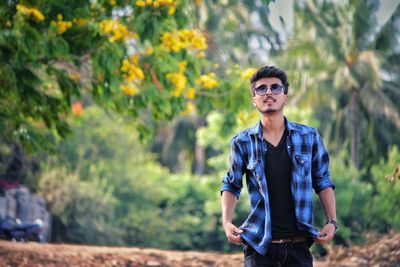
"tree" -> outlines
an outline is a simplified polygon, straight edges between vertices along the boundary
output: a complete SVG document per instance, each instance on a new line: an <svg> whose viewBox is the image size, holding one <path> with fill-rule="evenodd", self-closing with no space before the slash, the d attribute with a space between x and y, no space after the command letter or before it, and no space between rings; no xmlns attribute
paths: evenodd
<svg viewBox="0 0 400 267"><path fill-rule="evenodd" d="M81 114L86 104L94 101L105 107L136 118L136 123L143 136L147 133L152 118L156 120L170 119L184 112L188 113L196 109L200 114L206 112L210 106L218 102L220 107L225 103L211 99L224 90L219 79L213 72L213 66L204 58L207 42L203 33L190 19L192 10L197 9L192 1L139 1L117 0L81 1L53 0L47 1L33 0L31 1L4 1L0 3L0 24L3 29L0 33L0 113L2 134L5 139L40 148L49 143L48 134L64 136L70 131L65 119L72 111L77 115Z"/></svg>
<svg viewBox="0 0 400 267"><path fill-rule="evenodd" d="M400 54L398 49L399 45L399 30L400 8L398 4L394 12L385 25L379 27L376 21L377 1L349 1L345 3L338 3L326 1L307 1L295 4L295 28L281 57L276 60L283 63L292 74L293 88L299 88L292 100L301 105L311 105L315 108L326 134L330 137L337 152L350 140L351 161L358 167L369 165L385 153L391 143L398 143L397 134L400 128L400 105L394 101L400 94L400 79L398 74Z"/></svg>
<svg viewBox="0 0 400 267"><path fill-rule="evenodd" d="M197 13L200 26L206 29L210 39L210 45L208 57L212 62L217 62L222 65L235 63L245 67L250 66L257 66L264 63L259 58L266 58L269 54L273 54L282 49L283 43L282 39L278 32L274 29L269 21L269 4L274 1L267 0L261 1L242 1L204 1L204 4L198 9Z"/></svg>

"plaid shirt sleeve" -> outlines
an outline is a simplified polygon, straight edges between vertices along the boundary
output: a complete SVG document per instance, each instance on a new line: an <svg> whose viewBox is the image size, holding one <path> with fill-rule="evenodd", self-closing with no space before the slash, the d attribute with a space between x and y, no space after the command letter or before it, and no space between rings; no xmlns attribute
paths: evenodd
<svg viewBox="0 0 400 267"><path fill-rule="evenodd" d="M223 191L228 191L232 193L239 199L240 194L243 186L242 179L243 175L245 172L245 166L243 154L238 143L237 144L237 139L233 138L230 143L230 166L229 170L222 180L223 184L221 190L221 195Z"/></svg>
<svg viewBox="0 0 400 267"><path fill-rule="evenodd" d="M329 155L321 138L317 132L316 135L316 139L313 144L312 163L311 169L312 179L312 184L313 188L317 194L321 191L329 187L335 189L335 185L332 182L330 178L329 168L329 164L330 160Z"/></svg>

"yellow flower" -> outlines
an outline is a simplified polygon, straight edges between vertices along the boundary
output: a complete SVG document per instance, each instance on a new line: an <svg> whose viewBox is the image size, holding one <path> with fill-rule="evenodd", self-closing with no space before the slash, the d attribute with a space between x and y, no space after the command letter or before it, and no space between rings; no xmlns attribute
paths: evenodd
<svg viewBox="0 0 400 267"><path fill-rule="evenodd" d="M207 48L206 41L205 37L203 35L200 31L194 30L183 29L178 31L170 32L165 32L161 34L161 43L162 41L161 47L169 51L179 52L181 49L196 50L203 50Z"/></svg>
<svg viewBox="0 0 400 267"><path fill-rule="evenodd" d="M100 22L100 30L104 33L113 35L109 37L109 41L112 42L116 41L129 35L129 32L126 26L116 20L104 20Z"/></svg>
<svg viewBox="0 0 400 267"><path fill-rule="evenodd" d="M130 83L126 85L124 84L120 86L121 91L128 95L132 96L137 94L139 91L138 89L134 84Z"/></svg>
<svg viewBox="0 0 400 267"><path fill-rule="evenodd" d="M124 59L122 62L121 71L124 72L128 72L129 70L129 68L130 64L128 59Z"/></svg>
<svg viewBox="0 0 400 267"><path fill-rule="evenodd" d="M258 69L252 68L248 68L242 72L241 77L244 80L249 80L252 76L257 70Z"/></svg>
<svg viewBox="0 0 400 267"><path fill-rule="evenodd" d="M250 117L249 115L250 120L254 121L255 120L259 117L259 113L257 111L253 111L250 115Z"/></svg>
<svg viewBox="0 0 400 267"><path fill-rule="evenodd" d="M137 0L135 4L136 6L141 7L152 7L157 8L164 7L168 7L168 14L171 15L175 13L177 4L178 1L168 0Z"/></svg>
<svg viewBox="0 0 400 267"><path fill-rule="evenodd" d="M147 4L143 1L141 0L137 0L139 1L136 1L136 6L141 7L145 7L146 5Z"/></svg>
<svg viewBox="0 0 400 267"><path fill-rule="evenodd" d="M219 86L219 83L216 79L215 81L216 76L215 73L211 72L207 75L202 75L194 82L198 85L203 87L207 89L211 89Z"/></svg>
<svg viewBox="0 0 400 267"><path fill-rule="evenodd" d="M115 6L117 2L116 0L110 0L110 4L111 6Z"/></svg>
<svg viewBox="0 0 400 267"><path fill-rule="evenodd" d="M187 102L186 107L184 111L182 111L182 115L187 115L193 112L194 110L194 104L190 101L191 102Z"/></svg>
<svg viewBox="0 0 400 267"><path fill-rule="evenodd" d="M62 14L58 14L57 17L58 21L51 21L51 26L56 27L57 27L58 31L58 34L62 34L70 28L72 27L72 22L70 21L63 21L63 17Z"/></svg>
<svg viewBox="0 0 400 267"><path fill-rule="evenodd" d="M137 54L130 56L129 59L131 61L136 65L138 65L139 59L139 55Z"/></svg>
<svg viewBox="0 0 400 267"><path fill-rule="evenodd" d="M192 41L192 44L195 50L196 49L203 50L207 48L206 40L204 36L201 32L196 32L194 37Z"/></svg>
<svg viewBox="0 0 400 267"><path fill-rule="evenodd" d="M130 37L134 39L139 39L139 35L136 33L130 33Z"/></svg>
<svg viewBox="0 0 400 267"><path fill-rule="evenodd" d="M257 120L259 116L257 111L252 111L251 113L247 113L249 112L241 110L237 115L237 119L239 123L240 124L244 127L247 127L254 124Z"/></svg>
<svg viewBox="0 0 400 267"><path fill-rule="evenodd" d="M72 27L72 23L69 21L59 21L58 24L59 30L59 34L61 34L68 30L68 29Z"/></svg>
<svg viewBox="0 0 400 267"><path fill-rule="evenodd" d="M194 110L194 106L192 102L188 102L186 107L186 111L189 112L193 112Z"/></svg>
<svg viewBox="0 0 400 267"><path fill-rule="evenodd" d="M248 115L247 112L243 111L240 111L237 116L238 120L243 124L246 122L248 116L246 115Z"/></svg>
<svg viewBox="0 0 400 267"><path fill-rule="evenodd" d="M23 5L19 4L16 7L18 13L25 15L27 15L34 18L38 21L43 21L45 18L41 11L35 8L29 8Z"/></svg>
<svg viewBox="0 0 400 267"><path fill-rule="evenodd" d="M192 99L196 96L195 95L196 92L194 88L189 88L186 94L188 99Z"/></svg>
<svg viewBox="0 0 400 267"><path fill-rule="evenodd" d="M132 56L130 57L131 61L125 59L122 61L122 65L120 69L123 74L123 79L124 77L125 81L131 82L135 81L144 80L145 76L142 70L138 65L138 60L137 56Z"/></svg>
<svg viewBox="0 0 400 267"><path fill-rule="evenodd" d="M78 19L74 18L73 21L75 23L79 26L85 26L88 22L88 20L86 19L80 18Z"/></svg>
<svg viewBox="0 0 400 267"><path fill-rule="evenodd" d="M184 74L187 65L187 61L180 61L179 64L179 71L174 73L168 73L167 72L166 77L173 86L174 86L174 90L170 93L172 96L177 97L181 96L186 87L187 82L187 78Z"/></svg>
<svg viewBox="0 0 400 267"><path fill-rule="evenodd" d="M154 49L151 47L149 47L145 49L145 54L148 55L152 55L154 53Z"/></svg>
<svg viewBox="0 0 400 267"><path fill-rule="evenodd" d="M200 51L197 55L198 58L205 58L206 55L204 51Z"/></svg>
<svg viewBox="0 0 400 267"><path fill-rule="evenodd" d="M168 15L173 15L175 13L176 9L175 7L170 7L168 10Z"/></svg>
<svg viewBox="0 0 400 267"><path fill-rule="evenodd" d="M195 0L195 2L196 6L200 6L202 4L202 0Z"/></svg>
<svg viewBox="0 0 400 267"><path fill-rule="evenodd" d="M186 69L187 63L187 61L180 61L179 64L179 73L183 73Z"/></svg>
<svg viewBox="0 0 400 267"><path fill-rule="evenodd" d="M178 52L182 49L184 48L184 44L181 41L178 35L167 32L163 33L162 32L161 39L162 42L161 47L162 47L168 51L171 51Z"/></svg>
<svg viewBox="0 0 400 267"><path fill-rule="evenodd" d="M35 19L39 21L43 21L45 18L43 14L37 9L31 9L32 15Z"/></svg>
<svg viewBox="0 0 400 267"><path fill-rule="evenodd" d="M180 73L168 73L167 75L166 73L166 77L173 86L174 84L174 89L170 94L171 96L178 97L181 95L185 88L187 83L187 78L184 74Z"/></svg>

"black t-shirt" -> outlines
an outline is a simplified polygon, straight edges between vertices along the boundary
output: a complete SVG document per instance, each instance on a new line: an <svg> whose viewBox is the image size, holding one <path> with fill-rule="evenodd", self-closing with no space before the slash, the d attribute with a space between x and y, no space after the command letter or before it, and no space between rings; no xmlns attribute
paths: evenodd
<svg viewBox="0 0 400 267"><path fill-rule="evenodd" d="M304 231L298 230L296 222L295 210L294 203L291 191L291 179L292 165L286 147L286 141L288 134L288 132L286 128L279 143L276 147L264 139L267 149L265 153L265 169L271 213L272 229L272 239L278 239L299 236L307 233Z"/></svg>

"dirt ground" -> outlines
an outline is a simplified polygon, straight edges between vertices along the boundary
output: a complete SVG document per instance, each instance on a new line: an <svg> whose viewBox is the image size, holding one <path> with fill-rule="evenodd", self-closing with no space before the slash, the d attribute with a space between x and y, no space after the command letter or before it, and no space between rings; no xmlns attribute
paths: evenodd
<svg viewBox="0 0 400 267"><path fill-rule="evenodd" d="M0 266L19 266L24 267L55 266L59 267L70 266L150 266L156 267L165 266L189 267L202 266L243 266L242 253L231 254L211 252L177 251L130 247L112 247L90 246L59 244L17 243L4 241L0 241ZM329 256L322 260L314 261L314 267L334 267L377 266L381 267L400 266L400 233L383 237L378 240L374 240L369 244L362 247L354 247L348 248L338 247L334 247L329 250Z"/></svg>

